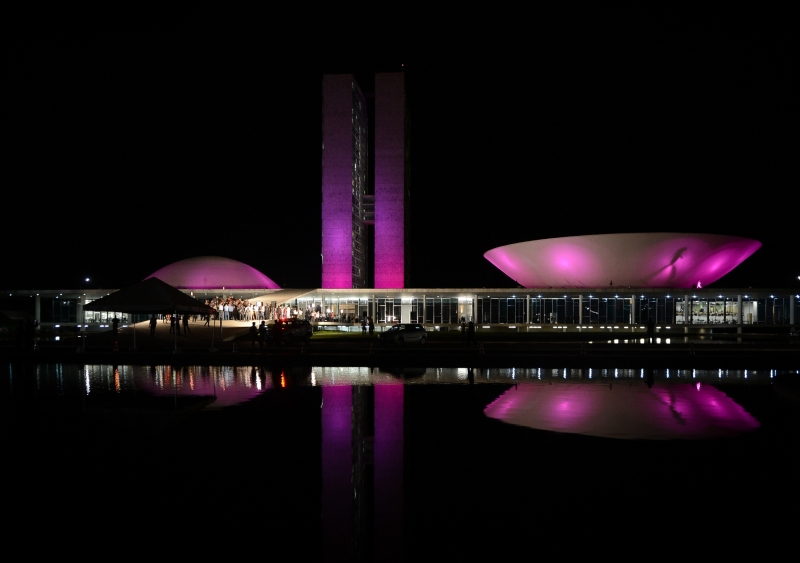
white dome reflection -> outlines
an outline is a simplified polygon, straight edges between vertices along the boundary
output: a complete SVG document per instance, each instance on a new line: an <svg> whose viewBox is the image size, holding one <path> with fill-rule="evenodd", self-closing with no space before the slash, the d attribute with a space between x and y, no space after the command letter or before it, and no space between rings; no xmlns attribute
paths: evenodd
<svg viewBox="0 0 800 563"><path fill-rule="evenodd" d="M621 383L598 382L556 382L528 383L508 390L484 410L486 415L510 424L542 430L611 438L656 440L675 439L699 439L730 436L754 430L760 426L759 422L724 393L710 385L699 386L690 383L660 384L650 387L643 380L634 380Z"/></svg>

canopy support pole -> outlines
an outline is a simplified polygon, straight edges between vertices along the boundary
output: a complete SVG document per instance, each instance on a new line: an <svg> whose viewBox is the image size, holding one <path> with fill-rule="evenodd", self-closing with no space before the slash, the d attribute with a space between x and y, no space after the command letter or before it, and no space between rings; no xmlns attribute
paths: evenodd
<svg viewBox="0 0 800 563"><path fill-rule="evenodd" d="M175 322L174 339L175 345L173 353L178 353L177 342L177 335L179 328L179 326L177 318L177 308L174 313L174 315L173 319Z"/></svg>
<svg viewBox="0 0 800 563"><path fill-rule="evenodd" d="M214 337L216 326L216 318L214 318L214 323L211 327L211 346L210 351L215 353L216 349L214 347ZM210 318L210 314L212 313L209 313L209 320Z"/></svg>

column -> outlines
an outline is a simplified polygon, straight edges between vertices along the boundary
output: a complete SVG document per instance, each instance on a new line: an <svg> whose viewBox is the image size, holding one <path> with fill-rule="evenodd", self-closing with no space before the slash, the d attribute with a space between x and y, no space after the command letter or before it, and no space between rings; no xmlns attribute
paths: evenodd
<svg viewBox="0 0 800 563"><path fill-rule="evenodd" d="M636 324L636 310L635 312L636 304L636 296L632 295L631 299L630 324L632 325Z"/></svg>
<svg viewBox="0 0 800 563"><path fill-rule="evenodd" d="M737 295L737 317L736 321L738 326L741 327L743 320L742 301L742 297L741 295Z"/></svg>
<svg viewBox="0 0 800 563"><path fill-rule="evenodd" d="M684 294L684 324L691 324L691 304L689 300L689 296Z"/></svg>
<svg viewBox="0 0 800 563"><path fill-rule="evenodd" d="M790 295L789 319L789 324L794 327L795 321L795 302L796 298L795 294Z"/></svg>
<svg viewBox="0 0 800 563"><path fill-rule="evenodd" d="M526 295L526 322L527 324L531 324L531 318L530 299L530 295Z"/></svg>
<svg viewBox="0 0 800 563"><path fill-rule="evenodd" d="M583 324L583 312L582 299L582 295L579 295L579 311L578 324L581 325Z"/></svg>
<svg viewBox="0 0 800 563"><path fill-rule="evenodd" d="M41 302L40 295L37 293L35 297L35 312L34 317L37 324L41 324ZM79 299L78 310L80 312L82 308Z"/></svg>
<svg viewBox="0 0 800 563"><path fill-rule="evenodd" d="M477 323L477 304L478 298L477 294L473 294L472 297L472 320L476 325Z"/></svg>
<svg viewBox="0 0 800 563"><path fill-rule="evenodd" d="M738 294L737 299L737 343L741 343L742 341L741 335L743 331L742 326L743 317L742 302L742 296Z"/></svg>
<svg viewBox="0 0 800 563"><path fill-rule="evenodd" d="M410 323L411 302L402 298L401 299L401 323Z"/></svg>

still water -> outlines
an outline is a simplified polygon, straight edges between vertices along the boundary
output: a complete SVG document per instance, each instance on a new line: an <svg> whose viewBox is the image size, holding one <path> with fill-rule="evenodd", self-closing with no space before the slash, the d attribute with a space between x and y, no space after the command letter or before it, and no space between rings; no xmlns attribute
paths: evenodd
<svg viewBox="0 0 800 563"><path fill-rule="evenodd" d="M136 529L144 521L165 525L242 526L260 530L257 537L292 542L294 554L330 561L401 561L474 554L478 548L496 554L509 545L508 531L540 529L542 524L609 517L611 511L624 505L627 523L642 517L699 517L708 528L746 500L765 509L776 496L762 492L766 482L774 486L791 461L798 442L797 371L751 370L538 369L274 367L11 365L1 367L7 488L26 490L28 500L17 507L23 514L60 513L67 506L81 506L102 519L112 518ZM54 516L64 529L72 530L72 520L64 514ZM245 545L231 542L231 553Z"/></svg>
<svg viewBox="0 0 800 563"><path fill-rule="evenodd" d="M380 396L385 386L487 384L514 385L485 407L486 416L512 424L549 431L629 439L660 439L703 438L747 432L759 428L759 422L714 385L726 384L771 385L774 379L787 377L793 372L774 370L569 369L515 368L506 369L321 367L289 368L184 366L133 366L48 364L22 367L9 365L4 395L10 400L28 395L42 401L58 402L111 408L138 404L144 408L149 398L173 398L175 411L186 398L206 398L202 408L212 410L240 405L264 393L288 388L370 386Z"/></svg>

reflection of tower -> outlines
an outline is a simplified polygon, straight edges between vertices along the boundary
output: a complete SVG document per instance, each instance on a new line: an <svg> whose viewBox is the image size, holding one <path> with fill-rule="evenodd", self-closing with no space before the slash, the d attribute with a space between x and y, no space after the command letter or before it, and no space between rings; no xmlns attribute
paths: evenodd
<svg viewBox="0 0 800 563"><path fill-rule="evenodd" d="M374 96L365 96L353 75L327 75L323 76L322 163L322 288L353 288L366 287L369 273L368 228L374 226L374 288L403 288L406 284L405 274L407 267L406 245L408 213L408 206L407 125L404 73L379 73L374 76ZM370 155L370 109L367 105L368 98L371 102L374 145ZM369 179L370 157L374 168L374 183Z"/></svg>
<svg viewBox="0 0 800 563"><path fill-rule="evenodd" d="M335 554L345 560L402 560L403 525L402 518L403 480L403 429L404 389L402 384L367 386L323 386L322 429L322 472L323 480L322 501L323 539L326 554Z"/></svg>

